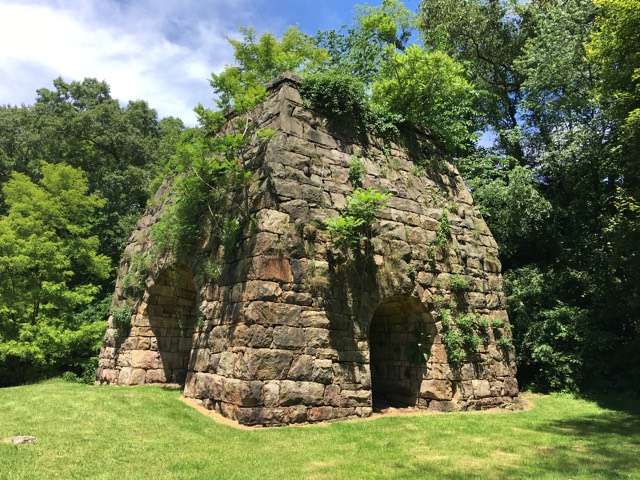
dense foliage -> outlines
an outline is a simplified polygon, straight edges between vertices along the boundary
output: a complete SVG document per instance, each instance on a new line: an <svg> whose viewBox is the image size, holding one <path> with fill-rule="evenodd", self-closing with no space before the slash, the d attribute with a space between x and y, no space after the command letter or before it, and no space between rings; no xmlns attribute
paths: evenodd
<svg viewBox="0 0 640 480"><path fill-rule="evenodd" d="M638 221L638 114L639 86L638 27L640 3L632 1L594 1L587 0L514 2L491 0L424 0L421 9L421 28L429 45L442 48L466 64L472 79L485 91L484 121L495 139L492 147L481 148L457 162L500 245L521 381L525 387L542 390L585 389L612 387L633 390L640 383L639 345Z"/></svg>
<svg viewBox="0 0 640 480"><path fill-rule="evenodd" d="M105 328L115 272L124 244L149 197L151 180L172 153L183 128L182 121L170 118L158 121L156 114L144 101L131 102L123 108L110 96L108 84L92 79L68 83L59 78L54 81L54 90L40 88L33 106L0 106L0 181L2 185L0 228L0 384L13 384L57 374L67 370L80 374L94 370L95 366L89 359L95 356Z"/></svg>
<svg viewBox="0 0 640 480"><path fill-rule="evenodd" d="M178 255L196 253L202 229L208 229L211 249L204 273L214 278L224 256L231 254L240 235L249 235L252 222L243 199L250 176L242 160L245 147L258 137L267 142L274 132L256 130L250 111L267 96L264 83L287 69L305 77L300 91L308 104L338 122L351 122L353 133L398 136L402 126L412 122L432 132L440 148L456 162L499 244L522 386L545 391L602 388L635 389L640 382L640 90L640 4L635 0L423 0L417 13L410 12L398 0L383 0L379 6L358 6L352 25L310 36L291 26L280 38L247 27L232 44L237 62L210 77L217 108L196 107L201 126L186 131L178 119L159 120L143 100L120 107L105 83L90 79L69 83L56 79L53 90L40 89L34 106L0 107L0 281L0 369L5 383L15 383L71 370L79 374L98 344L114 270L129 231L147 201L152 178L173 177L173 203L153 233L158 252ZM349 173L355 191L342 215L328 224L339 248L352 253L366 249L371 216L384 202L384 193L362 190L356 158ZM447 243L448 222L443 220L439 240ZM369 208L364 219L359 205ZM230 114L235 120L222 129ZM474 140L484 133L482 146Z"/></svg>
<svg viewBox="0 0 640 480"><path fill-rule="evenodd" d="M98 253L99 242L97 237L90 235L90 222L95 212L104 206L104 200L94 195L87 195L88 185L86 174L65 164L55 165L42 163L42 177L37 184L21 173L14 173L2 188L7 213L0 219L0 380L0 384L10 384L12 379L31 379L43 374L52 374L63 368L78 368L95 352L105 326L100 322L86 321L78 314L90 306L99 292L98 284L110 274L109 258Z"/></svg>

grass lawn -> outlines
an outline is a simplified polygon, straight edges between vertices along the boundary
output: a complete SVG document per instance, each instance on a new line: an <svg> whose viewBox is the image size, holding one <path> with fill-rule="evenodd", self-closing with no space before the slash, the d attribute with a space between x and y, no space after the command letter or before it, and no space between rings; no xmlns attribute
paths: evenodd
<svg viewBox="0 0 640 480"><path fill-rule="evenodd" d="M35 444L19 445L0 443L0 479L166 479L375 479L380 478L415 479L620 478L640 478L640 415L637 409L609 410L595 403L566 396L527 396L535 408L523 412L449 414L394 417L313 426L242 430L219 424L179 401L180 392L154 387L93 387L54 380L40 384L0 390L0 438L21 435L34 435L39 438Z"/></svg>

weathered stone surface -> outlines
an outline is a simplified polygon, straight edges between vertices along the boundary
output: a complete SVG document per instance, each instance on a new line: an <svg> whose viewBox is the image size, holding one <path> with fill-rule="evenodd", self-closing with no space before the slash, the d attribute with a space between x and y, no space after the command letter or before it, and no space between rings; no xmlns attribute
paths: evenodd
<svg viewBox="0 0 640 480"><path fill-rule="evenodd" d="M321 384L312 382L299 382L287 380L281 381L280 390L280 405L284 406L299 405L316 406L321 405L323 398L325 386Z"/></svg>
<svg viewBox="0 0 640 480"><path fill-rule="evenodd" d="M451 400L452 396L452 386L450 381L444 380L423 380L420 386L420 397L437 400Z"/></svg>
<svg viewBox="0 0 640 480"><path fill-rule="evenodd" d="M313 357L310 355L300 355L295 358L289 371L288 378L292 380L297 380L308 381L312 380L313 364Z"/></svg>
<svg viewBox="0 0 640 480"><path fill-rule="evenodd" d="M257 381L246 381L227 378L224 383L223 401L236 405L246 407L252 407L263 403L263 382Z"/></svg>
<svg viewBox="0 0 640 480"><path fill-rule="evenodd" d="M269 84L270 95L251 117L258 128L272 128L278 132L270 141L250 144L243 160L251 176L248 188L232 200L243 210L233 215L244 220L234 248L216 251L219 239L205 228L195 256L155 255L152 231L171 199L172 180L164 183L128 241L115 288L116 305L133 305L131 328L117 329L111 317L99 359L98 383L128 384L184 382L184 395L201 400L202 405L246 425L276 425L369 416L374 406L412 407L440 411L488 408L517 400L518 391L513 350L497 348L495 338L510 338L496 244L454 166L445 162L438 170L418 166L400 145L368 135L366 146L346 131L338 135L325 126L332 123L304 106L298 90L299 78L285 73ZM354 156L362 159L364 187L387 190L393 195L372 225L372 263L357 266L336 248L327 221L340 215L354 190L349 171ZM486 345L468 354L459 369L450 367L443 339L442 311L456 301L459 312L476 313L493 322L499 319L505 326L490 330ZM150 259L144 285L134 293L124 285L135 255ZM443 209L448 208L450 229L446 245L436 245ZM451 281L458 275L468 280L468 287L451 292ZM415 141L437 149L426 133L415 132Z"/></svg>
<svg viewBox="0 0 640 480"><path fill-rule="evenodd" d="M302 347L306 345L305 333L304 329L297 327L278 326L274 327L273 340L274 345L278 348L293 349Z"/></svg>
<svg viewBox="0 0 640 480"><path fill-rule="evenodd" d="M472 380L473 392L475 396L479 398L491 396L490 385L487 380L476 380Z"/></svg>
<svg viewBox="0 0 640 480"><path fill-rule="evenodd" d="M15 445L34 443L37 439L37 437L35 436L16 436L12 437L4 438L0 439L0 442L5 443L11 443Z"/></svg>
<svg viewBox="0 0 640 480"><path fill-rule="evenodd" d="M293 354L287 351L266 349L250 349L245 352L244 358L238 362L240 365L237 372L240 378L250 380L256 379L259 380L270 380L287 378L293 358Z"/></svg>
<svg viewBox="0 0 640 480"><path fill-rule="evenodd" d="M256 213L257 229L261 231L273 233L281 235L286 233L289 229L290 221L290 216L287 214L276 210L264 209Z"/></svg>
<svg viewBox="0 0 640 480"><path fill-rule="evenodd" d="M260 256L258 257L253 257L250 264L248 276L247 278L251 280L262 280L286 283L293 283L293 276L291 270L290 263L288 259L275 256Z"/></svg>

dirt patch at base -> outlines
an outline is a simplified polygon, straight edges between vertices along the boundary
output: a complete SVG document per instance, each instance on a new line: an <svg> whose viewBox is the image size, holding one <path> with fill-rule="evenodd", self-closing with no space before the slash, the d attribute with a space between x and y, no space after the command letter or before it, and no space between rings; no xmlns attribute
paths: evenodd
<svg viewBox="0 0 640 480"><path fill-rule="evenodd" d="M338 422L356 422L376 420L381 418L411 416L438 415L453 413L478 414L484 414L518 412L523 412L531 409L535 406L525 397L530 396L526 394L522 396L517 397L518 402L504 407L497 407L488 409L459 412L437 412L419 409L414 407L399 408L389 407L373 412L369 417L363 418L335 419L329 421L286 425L280 426L280 428L290 427L301 428L323 426ZM242 430L254 430L267 428L263 426L250 426L242 425L233 420L223 416L213 410L209 410L200 404L194 399L181 396L180 400L204 415L223 425Z"/></svg>

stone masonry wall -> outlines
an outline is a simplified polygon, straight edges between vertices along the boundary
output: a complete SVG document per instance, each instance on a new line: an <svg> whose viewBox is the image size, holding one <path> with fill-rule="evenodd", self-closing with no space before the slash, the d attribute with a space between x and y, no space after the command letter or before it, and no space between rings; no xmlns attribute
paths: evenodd
<svg viewBox="0 0 640 480"><path fill-rule="evenodd" d="M180 271L183 285L189 282L199 258L177 267L171 258L157 259L150 268L142 300L136 300L131 331L123 341L111 323L102 352L98 380L103 383L136 384L163 381L158 370L167 365L167 345L147 348L140 331L152 315L153 298L189 309L192 328L184 394L246 425L276 425L363 416L385 406L409 406L440 411L474 409L509 404L517 394L513 348L496 346L496 338L510 338L496 244L455 168L441 159L430 167L428 159L420 159L422 167L399 145L371 137L363 140L329 130L326 119L305 108L297 88L298 79L286 74L271 83L269 100L251 116L259 126L277 129L275 138L266 143L257 143L247 156L246 167L253 171L248 194L254 229L246 228L235 255L216 282L197 285L184 296L154 294L154 287L167 271ZM334 249L324 220L337 216L354 189L349 180L349 165L355 156L364 164L364 186L385 189L393 194L375 225L373 235L373 264L365 269L343 259ZM491 323L485 342L457 368L451 368L443 342L442 305L452 305L462 313L470 311ZM142 254L150 250L150 229L165 205L159 201L140 222L129 243L127 251ZM170 324L172 306L162 310L164 337L172 337L168 353L186 352L188 332ZM436 248L436 235L445 207L449 215L450 238L447 246ZM125 261L121 267L115 303L130 302L121 284L131 266ZM419 327L424 328L426 363L415 356ZM451 291L451 278L466 280L465 291Z"/></svg>

